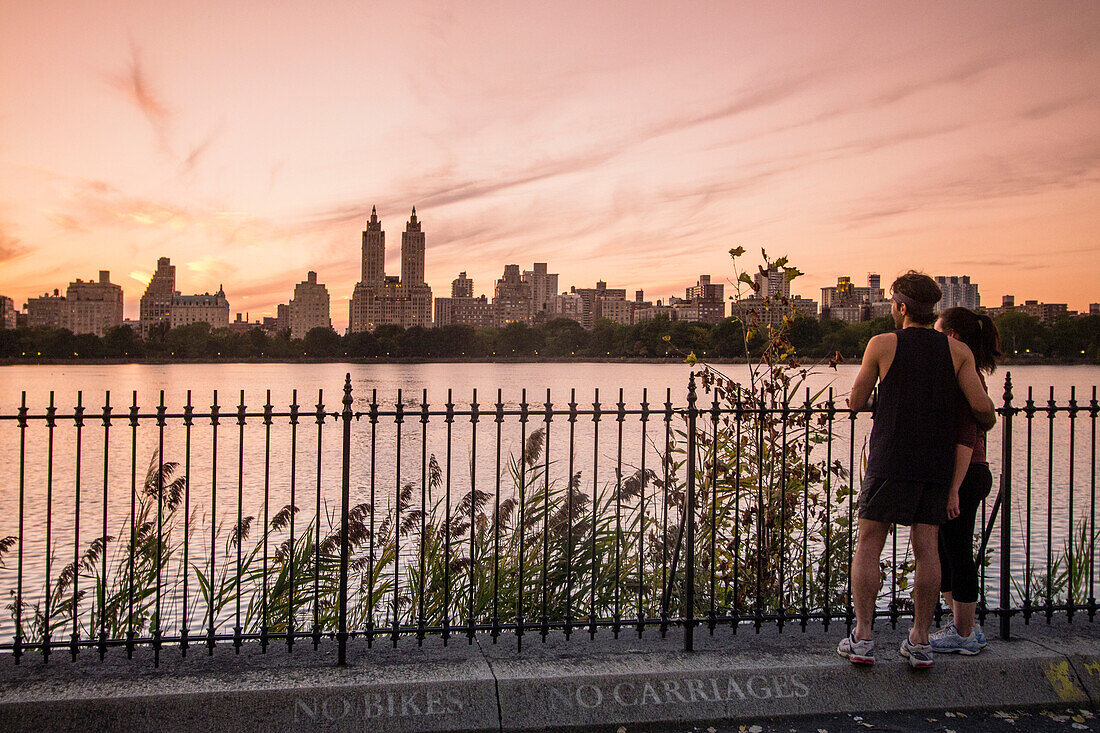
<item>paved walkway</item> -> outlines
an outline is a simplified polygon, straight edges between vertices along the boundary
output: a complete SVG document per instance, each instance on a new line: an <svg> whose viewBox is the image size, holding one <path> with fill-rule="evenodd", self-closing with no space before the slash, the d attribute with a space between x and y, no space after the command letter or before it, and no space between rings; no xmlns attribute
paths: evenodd
<svg viewBox="0 0 1100 733"><path fill-rule="evenodd" d="M1091 709L1100 702L1100 626L1080 617L1074 624L1015 623L1015 639L1005 642L993 638L979 657L938 656L935 670L911 671L896 650L905 630L884 628L878 634L878 665L856 669L833 651L844 627L776 630L696 632L696 653L686 654L678 631L663 639L652 629L641 639L624 631L616 641L609 632L542 641L529 635L519 652L514 638L454 640L445 648L439 639L403 641L397 650L383 641L370 650L359 640L349 647L349 667L336 668L334 642L326 641L318 652L302 642L291 655L275 644L266 656L249 647L236 656L231 646L217 648L212 658L196 647L183 659L176 651L164 652L160 669L154 669L148 649L127 660L123 650L112 649L104 663L87 651L75 665L66 654L56 653L47 665L32 656L16 667L9 656L0 660L0 730L286 730L457 731L544 730L584 727L601 730L701 729L749 720L779 720L801 716L877 715L885 712L928 711L931 718L949 711L1018 709L1033 707Z"/></svg>

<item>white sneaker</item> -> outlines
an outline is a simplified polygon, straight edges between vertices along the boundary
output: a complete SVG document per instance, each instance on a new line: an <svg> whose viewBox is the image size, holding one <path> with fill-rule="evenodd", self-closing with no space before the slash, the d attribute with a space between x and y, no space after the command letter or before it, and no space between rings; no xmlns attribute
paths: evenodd
<svg viewBox="0 0 1100 733"><path fill-rule="evenodd" d="M934 666L934 661L932 651L932 646L928 644L915 644L911 642L907 636L900 646L900 654L909 661L909 666L915 669L927 669Z"/></svg>
<svg viewBox="0 0 1100 733"><path fill-rule="evenodd" d="M872 665L875 663L874 652L874 640L855 640L851 635L838 642L837 653L846 658L853 664Z"/></svg>
<svg viewBox="0 0 1100 733"><path fill-rule="evenodd" d="M977 626L975 626L967 637L962 637L952 623L944 635L930 640L933 651L943 653L959 653L965 655L976 655L983 649L977 638Z"/></svg>

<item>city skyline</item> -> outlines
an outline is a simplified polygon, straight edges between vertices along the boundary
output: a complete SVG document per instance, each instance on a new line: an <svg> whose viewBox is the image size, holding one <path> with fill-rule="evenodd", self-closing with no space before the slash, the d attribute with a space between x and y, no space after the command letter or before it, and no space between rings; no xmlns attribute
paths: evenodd
<svg viewBox="0 0 1100 733"><path fill-rule="evenodd" d="M347 301L359 276L358 237L374 202L387 228L399 228L412 205L426 218L426 280L440 296L462 270L488 295L504 264L550 261L563 282L591 288L592 272L619 288L667 299L703 273L727 281L730 246L787 255L805 273L795 288L809 298L841 277L877 270L886 284L909 266L937 275L970 274L992 306L1002 293L1085 308L1097 300L1100 175L1100 94L1093 79L1100 62L1100 8L1093 3L908 4L804 6L801 14L760 4L681 9L659 3L556 4L519 11L515 6L336 3L310 11L235 3L197 12L194 5L106 3L6 3L0 14L0 292L21 303L74 278L110 269L127 293L140 294L158 256L171 256L190 292L214 291L226 281L234 311L273 315L308 270L318 271L332 294L333 326L346 327ZM385 271L400 272L400 255L391 247ZM125 315L136 317L136 296L129 296Z"/></svg>
<svg viewBox="0 0 1100 733"><path fill-rule="evenodd" d="M296 284L289 303L277 303L275 316L265 313L252 320L249 312L236 311L235 327L259 326L290 330L294 338L301 338L316 325L347 333L373 330L378 324L437 327L455 324L501 327L516 319L534 326L559 317L571 318L590 330L599 317L628 325L664 314L671 319L715 324L728 316L745 317L746 310L760 309L763 297L784 297L795 312L817 318L855 323L890 315L889 302L880 273L867 273L867 286L858 285L850 276L839 276L836 284L821 288L821 302L792 291L786 268L757 266L757 272L744 271L756 285L743 286L737 281L713 282L710 274L700 274L695 285L684 288L685 297L672 296L645 301L643 288L636 290L630 301L625 288L611 288L597 275L596 288L558 288L558 273L548 273L548 263L536 262L520 276L520 264L506 263L490 302L485 294L476 297L474 282L464 270L451 284L451 296L433 297L431 286L422 279L425 266L424 232L414 207L402 235L400 276L385 274L385 231L374 207L362 235L362 276L351 296L349 325L340 330L331 319L330 295L315 271L309 271L305 280ZM217 292L184 296L176 287L175 268L168 257L159 257L155 273L139 300L140 321L125 317L123 287L109 282L110 271L100 270L98 283L75 278L61 297L59 287L27 300L22 315L33 326L61 327L100 335L113 325L136 324L143 339L154 324L162 320L172 327L203 320L215 327L228 326L231 307L221 282ZM1015 304L1015 294L1002 294L1001 306L980 302L979 285L968 275L935 275L943 294L939 309L961 305L995 314L1018 310L1048 321L1060 315L1078 315L1064 303L1043 303L1025 296L1023 304ZM0 295L5 328L15 328L15 304L10 297ZM99 309L115 301L118 314L99 313ZM726 307L725 285L731 285L729 314ZM1079 313L1094 313L1100 304L1092 303ZM572 307L561 300L578 300ZM778 311L765 320L779 317Z"/></svg>

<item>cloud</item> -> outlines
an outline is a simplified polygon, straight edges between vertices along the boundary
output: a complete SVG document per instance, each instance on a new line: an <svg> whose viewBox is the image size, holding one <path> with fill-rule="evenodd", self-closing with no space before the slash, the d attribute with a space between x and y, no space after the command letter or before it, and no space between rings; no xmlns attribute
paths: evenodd
<svg viewBox="0 0 1100 733"><path fill-rule="evenodd" d="M136 43L131 42L129 63L124 71L108 77L108 83L123 94L145 117L153 129L162 152L171 155L170 133L171 121L170 111L154 89L152 84L149 80L147 70L142 59L142 52Z"/></svg>
<svg viewBox="0 0 1100 733"><path fill-rule="evenodd" d="M201 159L220 135L224 127L224 121L209 132L205 138L197 144L191 147L190 151L183 159L180 165L181 173L188 174L193 172Z"/></svg>
<svg viewBox="0 0 1100 733"><path fill-rule="evenodd" d="M0 225L0 262L8 262L27 255L30 251L29 247L25 246L19 239L9 233L4 225Z"/></svg>
<svg viewBox="0 0 1100 733"><path fill-rule="evenodd" d="M1012 158L977 156L964 160L953 160L947 168L927 173L903 183L888 195L863 202L844 215L849 228L856 228L882 220L919 211L924 212L962 206L987 206L994 200L1035 195L1053 190L1068 190L1100 182L1100 137L1095 136L1073 141L1072 147L1059 151L1018 151Z"/></svg>
<svg viewBox="0 0 1100 733"><path fill-rule="evenodd" d="M130 57L123 71L107 75L106 80L109 86L120 92L147 120L155 135L159 152L176 161L182 174L191 174L221 133L224 127L224 121L217 124L204 138L188 147L185 154L177 157L173 143L173 127L177 114L164 100L163 96L150 77L142 50L134 41L130 43Z"/></svg>
<svg viewBox="0 0 1100 733"><path fill-rule="evenodd" d="M702 113L685 115L655 124L644 130L633 142L643 142L664 135L685 130L689 128L743 114L774 105L791 98L797 93L821 81L821 71L810 74L803 74L758 85L754 88L731 92L731 101Z"/></svg>
<svg viewBox="0 0 1100 733"><path fill-rule="evenodd" d="M70 233L89 233L91 230L71 215L45 209L42 213L47 219L55 224L65 232Z"/></svg>
<svg viewBox="0 0 1100 733"><path fill-rule="evenodd" d="M274 188L278 175L281 171L284 165L283 161L279 161L272 165L269 172L268 190L269 194Z"/></svg>
<svg viewBox="0 0 1100 733"><path fill-rule="evenodd" d="M1019 113L1020 118L1031 120L1040 120L1087 102L1095 102L1096 97L1091 95L1076 95L1049 101L1028 107Z"/></svg>
<svg viewBox="0 0 1100 733"><path fill-rule="evenodd" d="M406 207L413 203L425 209L470 202L531 184L597 169L631 149L657 138L773 105L791 98L821 79L820 71L760 83L746 89L729 92L730 100L718 106L656 122L622 134L596 141L565 155L534 160L518 168L490 171L479 177L455 177L455 165L447 163L404 181L399 181L388 187L394 193L386 197L361 197L354 202L334 205L304 218L300 223L303 230L310 231L361 220L369 216L369 201L381 209L392 210ZM448 138L452 146L458 146L452 135Z"/></svg>
<svg viewBox="0 0 1100 733"><path fill-rule="evenodd" d="M1019 268L1024 267L1031 269L1051 267L1050 259L1057 256L1084 254L1095 255L1098 250L1094 247L1077 247L1068 249L1054 250L1044 250L1042 254L1042 261L1037 264L1037 260L1033 257L1005 257L1001 255L986 257L976 257L951 261L950 264L965 267Z"/></svg>
<svg viewBox="0 0 1100 733"><path fill-rule="evenodd" d="M207 257L200 260L187 262L186 266L189 270L213 277L223 277L232 275L236 273L238 269L235 265L212 257Z"/></svg>
<svg viewBox="0 0 1100 733"><path fill-rule="evenodd" d="M875 108L894 104L922 92L942 86L965 82L992 70L1017 57L1012 53L1003 53L970 60L945 71L912 83L897 85L873 95L866 103L866 108Z"/></svg>

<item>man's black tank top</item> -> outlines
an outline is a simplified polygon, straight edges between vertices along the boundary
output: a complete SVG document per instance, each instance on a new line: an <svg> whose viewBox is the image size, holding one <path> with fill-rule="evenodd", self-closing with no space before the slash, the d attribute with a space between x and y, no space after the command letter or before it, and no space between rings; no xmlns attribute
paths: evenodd
<svg viewBox="0 0 1100 733"><path fill-rule="evenodd" d="M868 477L949 484L953 474L956 437L956 404L961 397L947 336L930 328L912 327L896 331L897 349L888 372L879 384L866 473Z"/></svg>

